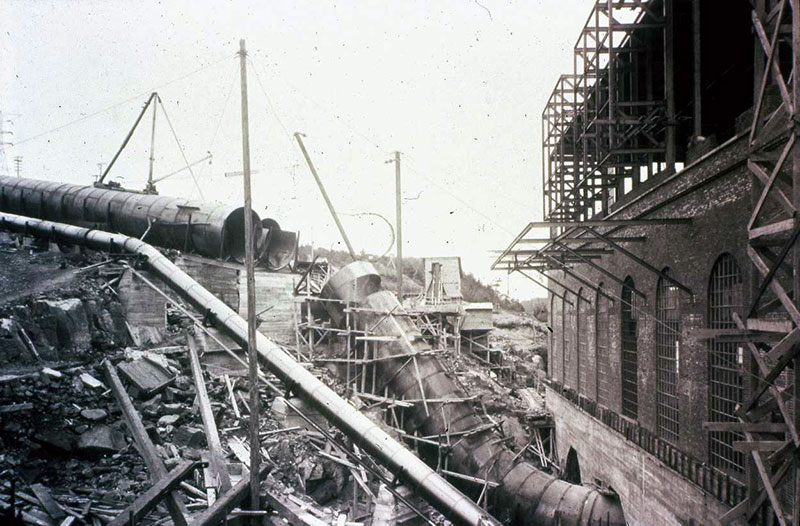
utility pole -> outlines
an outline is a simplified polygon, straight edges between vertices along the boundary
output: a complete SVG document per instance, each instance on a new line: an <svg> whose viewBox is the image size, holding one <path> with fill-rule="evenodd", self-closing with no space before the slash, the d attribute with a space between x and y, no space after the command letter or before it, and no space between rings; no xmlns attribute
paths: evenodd
<svg viewBox="0 0 800 526"><path fill-rule="evenodd" d="M100 162L97 163L98 169L98 173L95 177L95 182L98 182L103 172L103 167L104 163Z"/></svg>
<svg viewBox="0 0 800 526"><path fill-rule="evenodd" d="M153 180L153 173L155 157L154 156L155 132L156 127L157 105L159 101L158 93L154 92L150 95L154 102L152 105L152 114L151 141L150 145L149 168L148 182L145 191L146 193L153 194L157 194Z"/></svg>
<svg viewBox="0 0 800 526"><path fill-rule="evenodd" d="M21 178L21 172L22 156L16 156L15 155L14 160L16 175L19 178Z"/></svg>
<svg viewBox="0 0 800 526"><path fill-rule="evenodd" d="M250 158L248 112L245 39L240 39L241 104L243 159L244 199L244 209L245 219L244 224L246 248L245 253L246 278L247 292L248 355L250 390L250 510L256 510L260 509L259 494L260 451L259 438L259 390L256 342L255 283L254 274L254 255L252 213ZM258 519L254 517L252 523L257 524Z"/></svg>
<svg viewBox="0 0 800 526"><path fill-rule="evenodd" d="M394 159L385 162L395 164L396 204L397 255L396 260L398 288L397 291L398 300L402 303L403 293L403 270L402 247L402 198L401 181L400 152L395 150Z"/></svg>
<svg viewBox="0 0 800 526"><path fill-rule="evenodd" d="M13 121L4 119L2 110L0 113L0 168L2 168L1 175L9 175L9 168L7 160L6 151L6 146L13 146L14 142L5 140L5 136L8 135L14 136L13 131L4 130L4 123L9 122L13 124Z"/></svg>

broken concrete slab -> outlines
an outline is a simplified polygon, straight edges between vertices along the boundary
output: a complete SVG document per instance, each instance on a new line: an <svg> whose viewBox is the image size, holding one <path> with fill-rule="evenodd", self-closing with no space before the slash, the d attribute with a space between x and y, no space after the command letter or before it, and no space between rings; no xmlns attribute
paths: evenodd
<svg viewBox="0 0 800 526"><path fill-rule="evenodd" d="M142 397L148 398L164 390L175 381L175 375L171 374L167 369L158 364L144 358L140 358L133 361L120 363L117 368L121 375L137 389Z"/></svg>
<svg viewBox="0 0 800 526"><path fill-rule="evenodd" d="M126 446L124 436L118 431L107 425L98 425L83 433L78 440L77 448L79 452L91 456L98 456L116 453Z"/></svg>

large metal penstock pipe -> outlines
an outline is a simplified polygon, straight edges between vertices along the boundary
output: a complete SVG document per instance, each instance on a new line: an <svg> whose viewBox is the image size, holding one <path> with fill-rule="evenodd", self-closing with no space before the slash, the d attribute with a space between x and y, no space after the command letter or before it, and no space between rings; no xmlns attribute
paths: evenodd
<svg viewBox="0 0 800 526"><path fill-rule="evenodd" d="M48 181L0 176L0 211L125 234L139 238L143 236L150 243L160 247L194 251L205 256L243 261L245 251L244 228L244 209L241 207L105 188L67 184ZM254 239L261 240L262 224L257 214L253 213L251 218L254 229Z"/></svg>
<svg viewBox="0 0 800 526"><path fill-rule="evenodd" d="M369 263L357 262L346 266L331 278L322 294L366 307L364 324L372 334L392 337L388 343L375 343L380 361L376 362L377 385L381 391L386 387L395 397L415 401L413 407L405 410L404 429L407 433L430 437L453 436L448 461L448 469L479 480L488 480L497 487L490 491L490 504L495 516L507 524L518 525L557 526L626 525L619 500L605 495L594 489L568 483L537 469L528 462L516 462L517 456L505 446L505 441L494 429L488 428L469 403L445 402L440 400L463 400L467 395L433 355L420 353L430 348L393 293L380 290L380 277ZM431 466L439 462L439 447L419 442L420 454ZM465 490L474 489L477 495L484 488L471 481L463 484ZM324 302L332 311L332 318L341 319L332 302Z"/></svg>
<svg viewBox="0 0 800 526"><path fill-rule="evenodd" d="M405 447L385 432L379 426L340 397L268 338L257 332L257 351L271 372L287 384L291 390L320 412L346 434L353 442L373 456L389 470L413 488L430 503L454 522L474 526L500 526L498 522ZM177 267L154 247L140 240L128 236L53 222L0 213L0 228L59 241L82 245L97 250L122 249L130 253L146 257L149 268L178 294L205 314L207 319L243 347L247 341L247 322L230 308Z"/></svg>

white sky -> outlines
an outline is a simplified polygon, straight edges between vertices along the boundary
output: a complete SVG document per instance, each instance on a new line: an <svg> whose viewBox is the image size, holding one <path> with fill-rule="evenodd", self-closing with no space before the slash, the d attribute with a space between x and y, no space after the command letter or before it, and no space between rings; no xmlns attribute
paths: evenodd
<svg viewBox="0 0 800 526"><path fill-rule="evenodd" d="M240 37L247 40L252 162L254 170L254 209L263 217L275 217L285 229L300 231L302 243L342 248L337 232L293 137L295 130L306 134L307 147L337 209L343 213L375 212L394 222L394 165L384 163L397 150L402 151L404 253L412 256L461 255L463 268L488 282L501 277L506 292L506 274L488 270L497 250L504 248L528 221L541 218L541 112L559 74L572 71L572 49L593 0L503 1L494 0L309 2L305 1L153 2L4 0L0 5L0 108L6 133L1 140L16 142L0 155L0 174L13 169L13 157L22 156L22 176L91 185L100 162L108 163L121 143L151 90L158 90L190 163L212 152L213 163L194 167L204 198L241 203L241 178L225 178L223 173L242 169L239 83L236 54ZM147 177L151 118L149 112L109 176L132 188L141 189ZM389 248L389 228L375 217L342 217L355 249L380 254ZM158 113L155 176L173 172L185 165L162 113ZM161 194L200 197L187 171L157 185ZM524 278L511 277L510 294L522 298L543 294Z"/></svg>

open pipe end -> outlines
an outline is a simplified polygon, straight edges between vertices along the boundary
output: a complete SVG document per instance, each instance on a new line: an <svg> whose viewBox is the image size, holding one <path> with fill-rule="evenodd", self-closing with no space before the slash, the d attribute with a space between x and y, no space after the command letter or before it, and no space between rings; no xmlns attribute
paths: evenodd
<svg viewBox="0 0 800 526"><path fill-rule="evenodd" d="M245 231L245 211L243 207L240 207L231 212L226 219L224 224L223 253L228 255L236 261L240 263L244 261L246 252ZM262 236L263 228L258 214L251 210L251 221L252 225L254 254L259 254L259 244L262 240Z"/></svg>

